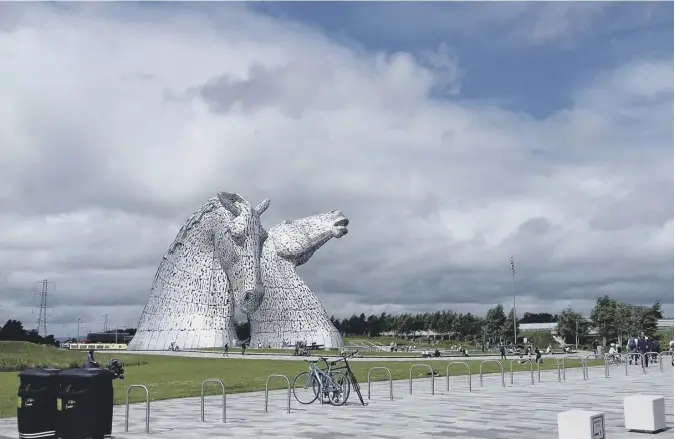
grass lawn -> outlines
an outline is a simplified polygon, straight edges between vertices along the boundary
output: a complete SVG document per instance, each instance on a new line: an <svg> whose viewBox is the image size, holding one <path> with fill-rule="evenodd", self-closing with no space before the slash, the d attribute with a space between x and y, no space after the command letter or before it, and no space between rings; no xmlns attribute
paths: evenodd
<svg viewBox="0 0 675 439"><path fill-rule="evenodd" d="M266 378L272 374L285 374L292 381L296 374L307 369L307 364L301 361L267 360L263 358L252 360L239 359L235 356L228 358L196 358L169 356L136 355L132 356L113 355L125 362L125 380L115 380L115 404L124 403L126 386L133 384L144 384L149 388L152 401L173 398L199 396L203 380L211 378L221 379L225 383L228 393L235 393L264 390ZM71 367L83 362L85 353L75 353L64 350L14 342L0 342L0 365L52 367ZM0 417L16 417L16 394L19 381L16 371L0 372ZM378 366L387 366L391 371L393 379L405 379L409 377L409 369L412 364L405 362L388 362L384 360L373 362L350 362L352 369L360 382L366 382L368 369ZM445 376L447 360L421 361L438 370L440 376ZM467 374L463 365L453 365L450 370L453 376ZM480 360L467 360L473 374L478 374ZM487 363L484 368L485 373L496 373L499 368L495 363ZM141 392L133 391L131 397L132 402L141 402L144 397ZM547 359L540 369L553 369L557 366L553 360ZM427 373L423 368L416 368L413 377L423 378ZM103 363L113 356L96 353L96 360ZM207 387L207 394L218 394L219 388L211 385ZM270 382L270 388L277 389L284 386L277 380ZM514 365L514 371L529 370L529 365ZM566 367L579 367L579 360L569 360ZM379 371L372 376L373 381L386 379ZM509 362L504 362L504 370L508 374ZM590 365L602 364L601 361L590 361Z"/></svg>
<svg viewBox="0 0 675 439"><path fill-rule="evenodd" d="M382 351L369 351L364 348L358 352L364 357L387 357L410 358L421 358L420 352L408 352L400 351L396 352ZM293 349L269 349L247 348L246 355L260 355L269 354L291 356L293 355ZM311 356L328 356L337 355L338 351L336 348L335 350L320 350L310 351ZM471 356L490 356L499 355L499 351L487 351L483 352L469 350ZM210 348L189 349L189 351L194 351L214 353L222 353L224 348L216 347ZM241 354L241 347L235 347L228 350L230 354L237 355ZM451 357L461 357L458 351ZM446 352L446 357L448 356Z"/></svg>

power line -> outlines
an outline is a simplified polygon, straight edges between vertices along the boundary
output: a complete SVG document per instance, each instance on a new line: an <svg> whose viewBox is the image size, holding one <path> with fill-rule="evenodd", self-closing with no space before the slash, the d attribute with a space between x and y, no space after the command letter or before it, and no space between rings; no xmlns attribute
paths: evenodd
<svg viewBox="0 0 675 439"><path fill-rule="evenodd" d="M55 289L55 282L51 282L46 279L35 283L41 286L41 291L38 293L34 293L34 297L39 294L40 296L40 304L34 308L39 308L39 315L37 324L37 328L38 334L44 337L48 336L47 327L47 312L50 308L53 312L53 307L48 306L48 298L49 286L52 285L52 289Z"/></svg>

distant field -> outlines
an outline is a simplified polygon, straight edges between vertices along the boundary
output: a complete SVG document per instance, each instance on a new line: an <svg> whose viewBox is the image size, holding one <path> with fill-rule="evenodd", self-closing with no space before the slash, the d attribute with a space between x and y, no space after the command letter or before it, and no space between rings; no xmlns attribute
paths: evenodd
<svg viewBox="0 0 675 439"><path fill-rule="evenodd" d="M266 378L271 374L285 374L292 380L299 372L307 370L305 362L260 359L222 358L197 358L170 356L135 355L131 356L114 355L124 361L126 380L114 380L116 404L123 403L126 386L133 384L144 384L149 388L152 400L199 396L203 380L211 378L222 379L226 385L228 393L235 393L264 390ZM0 342L0 364L11 364L21 366L57 367L62 368L82 364L84 357L82 352L75 354L69 351L32 345L28 343ZM0 417L16 416L16 393L19 382L17 372L0 372ZM394 380L408 378L410 364L406 362L388 362L384 360L372 362L352 362L351 366L359 381L365 382L369 368L379 366L389 367ZM420 360L438 370L440 376L445 376L447 360ZM470 366L472 373L478 374L480 360L465 359ZM450 368L453 376L467 374L461 366ZM484 368L485 374L498 371L497 364L491 363ZM542 370L555 368L556 364L550 359L540 366ZM136 403L142 400L140 393L132 392L131 400ZM217 386L208 386L207 394L218 394ZM514 365L514 370L529 370L529 365ZM283 387L277 380L269 384L274 390ZM97 355L97 360L104 362L113 355ZM567 367L580 367L579 361L568 361ZM413 376L420 378L427 375L422 368ZM373 375L373 381L381 380L385 377L380 373ZM601 365L601 361L591 361L590 365ZM504 363L507 371L509 363Z"/></svg>

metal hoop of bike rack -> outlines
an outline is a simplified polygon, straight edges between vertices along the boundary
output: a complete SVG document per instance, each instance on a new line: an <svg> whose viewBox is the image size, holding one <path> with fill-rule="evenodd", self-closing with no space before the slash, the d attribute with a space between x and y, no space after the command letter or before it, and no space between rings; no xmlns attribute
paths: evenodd
<svg viewBox="0 0 675 439"><path fill-rule="evenodd" d="M472 382L471 369L468 363L467 362L459 361L451 361L453 362L449 362L446 368L446 377L447 391L450 391L450 366L454 364L460 364L466 366L468 373L468 380L469 390L471 393L472 387Z"/></svg>
<svg viewBox="0 0 675 439"><path fill-rule="evenodd" d="M373 367L369 369L367 374L368 400L372 399L371 398L371 373L375 370L382 370L387 372L389 380L389 392L390 400L394 400L393 392L393 388L392 375L390 369L386 367Z"/></svg>
<svg viewBox="0 0 675 439"><path fill-rule="evenodd" d="M563 380L566 381L566 367L565 360L568 359L579 359L581 363L582 375L583 380L586 380L586 372L585 368L586 366L584 360L581 356L577 355L565 355L562 360L562 364Z"/></svg>
<svg viewBox="0 0 675 439"><path fill-rule="evenodd" d="M591 354L586 356L585 361L585 376L587 380L589 379L588 366L588 362L591 358L596 359L600 358L603 359L603 363L605 375L605 378L610 378L609 369L609 363L607 362L607 358L609 354L602 355L596 354Z"/></svg>
<svg viewBox="0 0 675 439"><path fill-rule="evenodd" d="M128 432L129 428L129 398L130 390L134 388L140 388L144 390L146 395L146 419L145 434L150 434L150 396L149 391L147 387L143 385L130 385L126 391L125 414L125 432Z"/></svg>
<svg viewBox="0 0 675 439"><path fill-rule="evenodd" d="M624 364L625 362L625 376L629 376L628 369L629 363L628 358L629 356L636 357L641 357L640 362L641 367L644 375L645 373L646 375L645 360L645 356L643 353L639 353L635 352L635 353L626 354L624 355L625 359Z"/></svg>
<svg viewBox="0 0 675 439"><path fill-rule="evenodd" d="M431 374L431 393L433 396L435 391L434 378L434 372L432 368L432 367L427 364L415 364L410 367L409 387L409 391L411 395L413 392L413 383L412 372L414 368L419 367L423 367L428 368Z"/></svg>
<svg viewBox="0 0 675 439"><path fill-rule="evenodd" d="M201 422L205 422L205 414L204 416L205 408L205 385L208 383L217 383L221 385L223 398L222 405L222 422L225 423L226 421L226 388L224 384L221 380L217 379L207 379L202 382L201 389Z"/></svg>
<svg viewBox="0 0 675 439"><path fill-rule="evenodd" d="M501 373L502 387L506 387L505 382L504 368L501 362L493 359L494 360L485 360L480 363L479 371L479 375L480 387L483 387L483 365L486 363L495 363L499 364Z"/></svg>
<svg viewBox="0 0 675 439"><path fill-rule="evenodd" d="M649 360L651 358L658 358L659 353L650 351L651 352L647 352L643 355L645 355L645 361L647 365ZM644 371L646 374L646 369Z"/></svg>
<svg viewBox="0 0 675 439"><path fill-rule="evenodd" d="M510 384L513 385L514 383L514 378L513 363L516 361L520 361L520 359L512 359L510 362ZM534 385L535 384L534 379L534 372L533 368L534 364L533 364L532 360L528 359L524 361L531 363L530 364L531 380L532 385Z"/></svg>
<svg viewBox="0 0 675 439"><path fill-rule="evenodd" d="M664 372L663 361L663 360L662 356L665 354L670 354L670 352L666 351L662 351L664 352L659 353L657 357L657 361L659 362L659 367L661 372Z"/></svg>
<svg viewBox="0 0 675 439"><path fill-rule="evenodd" d="M557 374L558 382L560 383L562 382L561 371L561 364L560 360L556 357L555 356L551 358L556 361L557 370ZM541 381L540 370L541 369L538 370L539 376L539 381Z"/></svg>
<svg viewBox="0 0 675 439"><path fill-rule="evenodd" d="M291 384L289 379L286 375L274 374L269 376L266 380L265 391L265 412L269 411L268 410L268 403L269 383L272 378L281 378L285 380L287 384L287 412L289 415L291 411L290 406L291 408L290 400L291 402Z"/></svg>

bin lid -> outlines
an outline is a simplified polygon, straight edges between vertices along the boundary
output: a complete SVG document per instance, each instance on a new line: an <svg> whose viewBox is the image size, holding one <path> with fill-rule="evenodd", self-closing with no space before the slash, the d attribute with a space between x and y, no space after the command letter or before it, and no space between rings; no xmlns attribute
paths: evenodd
<svg viewBox="0 0 675 439"><path fill-rule="evenodd" d="M50 378L59 375L61 371L60 369L46 368L35 368L31 369L27 369L19 372L18 376L21 378L27 377L44 378Z"/></svg>
<svg viewBox="0 0 675 439"><path fill-rule="evenodd" d="M94 368L76 368L72 369L67 369L62 371L59 375L60 378L67 379L77 378L94 379L108 379L112 380L114 375L112 372L106 369Z"/></svg>

